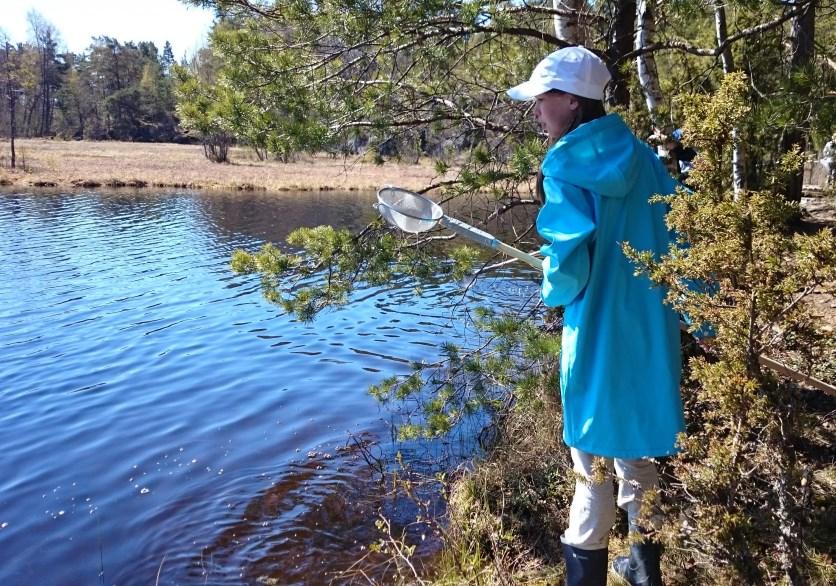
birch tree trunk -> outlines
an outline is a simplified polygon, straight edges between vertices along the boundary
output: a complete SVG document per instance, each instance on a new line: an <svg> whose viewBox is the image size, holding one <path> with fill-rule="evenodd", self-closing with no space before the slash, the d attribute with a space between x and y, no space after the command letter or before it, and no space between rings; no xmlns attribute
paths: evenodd
<svg viewBox="0 0 836 586"><path fill-rule="evenodd" d="M639 81L655 132L661 134L664 123L661 116L660 109L662 102L662 96L655 59L652 53L646 53L637 55L636 62ZM635 3L637 8L636 19L637 28L635 38L635 49L640 51L654 42L656 32L655 19L653 11L653 0L639 0Z"/></svg>
<svg viewBox="0 0 836 586"><path fill-rule="evenodd" d="M553 18L554 24L555 36L561 40L565 41L572 44L583 44L583 38L582 30L579 23L579 13L584 4L582 0L552 0L552 6L555 10L559 10L563 14L555 14Z"/></svg>
<svg viewBox="0 0 836 586"><path fill-rule="evenodd" d="M739 129L735 127L731 130L733 147L732 158L732 182L735 198L737 198L740 192L744 187L744 156L739 138ZM714 13L716 42L718 47L722 47L728 38L726 17L724 0L714 0ZM732 52L730 46L725 46L720 55L724 73L729 74L735 70Z"/></svg>

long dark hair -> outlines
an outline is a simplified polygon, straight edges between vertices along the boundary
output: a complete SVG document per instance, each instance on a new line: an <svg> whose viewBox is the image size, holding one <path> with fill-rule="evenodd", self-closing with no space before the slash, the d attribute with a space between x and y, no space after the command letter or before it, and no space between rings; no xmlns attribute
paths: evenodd
<svg viewBox="0 0 836 586"><path fill-rule="evenodd" d="M563 135L564 136L582 124L607 115L604 106L603 101L579 96L573 94L579 105L573 122ZM545 194L543 186L544 177L541 169L538 169L536 185L536 196L541 206L545 203ZM558 93L563 94L568 93L555 89L551 89L548 93ZM562 137L558 137L548 145L550 146Z"/></svg>

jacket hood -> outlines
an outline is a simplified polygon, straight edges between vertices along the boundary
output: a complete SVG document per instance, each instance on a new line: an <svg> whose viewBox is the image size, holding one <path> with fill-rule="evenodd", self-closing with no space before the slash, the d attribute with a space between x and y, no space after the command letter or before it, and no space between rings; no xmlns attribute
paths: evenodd
<svg viewBox="0 0 836 586"><path fill-rule="evenodd" d="M617 113L612 113L581 125L560 139L548 151L542 164L543 176L554 178L604 196L620 198L630 192L638 178L643 157L639 156L640 149L649 148L639 142Z"/></svg>

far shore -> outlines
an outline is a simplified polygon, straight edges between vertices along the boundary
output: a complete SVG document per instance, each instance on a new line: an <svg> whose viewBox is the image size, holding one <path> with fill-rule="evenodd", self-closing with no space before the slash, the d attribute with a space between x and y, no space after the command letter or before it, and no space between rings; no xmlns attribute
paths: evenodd
<svg viewBox="0 0 836 586"><path fill-rule="evenodd" d="M16 139L17 169L10 169L9 139L0 139L0 188L50 188L71 191L118 188L183 189L221 192L248 191L282 192L373 191L385 184L397 185L407 189L420 190L438 182L453 179L452 172L441 177L437 174L431 160L423 159L415 163L390 160L381 165L357 156L345 158L325 154L300 156L290 164L273 160L259 161L251 149L233 148L230 152L230 164L211 163L204 155L202 146L165 143L138 143L111 141L71 141L43 139ZM831 191L822 189L823 175L816 165L808 163L805 170L805 189L807 196L801 204L812 227L833 227L836 223L836 202ZM820 318L826 331L836 331L836 303L832 294L822 288L808 298L815 317Z"/></svg>
<svg viewBox="0 0 836 586"><path fill-rule="evenodd" d="M140 143L109 141L71 141L44 139L16 139L17 169L10 169L9 141L5 139L0 144L0 186L64 188L72 190L121 187L144 188L172 188L225 191L372 191L384 184L393 184L409 189L421 189L450 177L438 176L431 161L422 159L416 163L390 160L380 165L357 156L303 155L288 163L272 160L259 161L251 149L233 147L230 151L230 163L213 163L204 156L202 146L164 143Z"/></svg>

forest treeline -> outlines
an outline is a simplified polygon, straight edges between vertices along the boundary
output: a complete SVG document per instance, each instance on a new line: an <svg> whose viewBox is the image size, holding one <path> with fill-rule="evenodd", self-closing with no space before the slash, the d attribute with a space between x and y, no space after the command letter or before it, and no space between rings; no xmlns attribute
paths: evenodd
<svg viewBox="0 0 836 586"><path fill-rule="evenodd" d="M177 125L172 74L175 58L169 41L161 50L153 42L125 43L108 36L95 37L87 49L79 53L60 51L60 31L35 11L29 13L30 41L14 44L0 36L0 91L4 98L0 103L0 137L54 137L73 139L177 142L188 139Z"/></svg>

